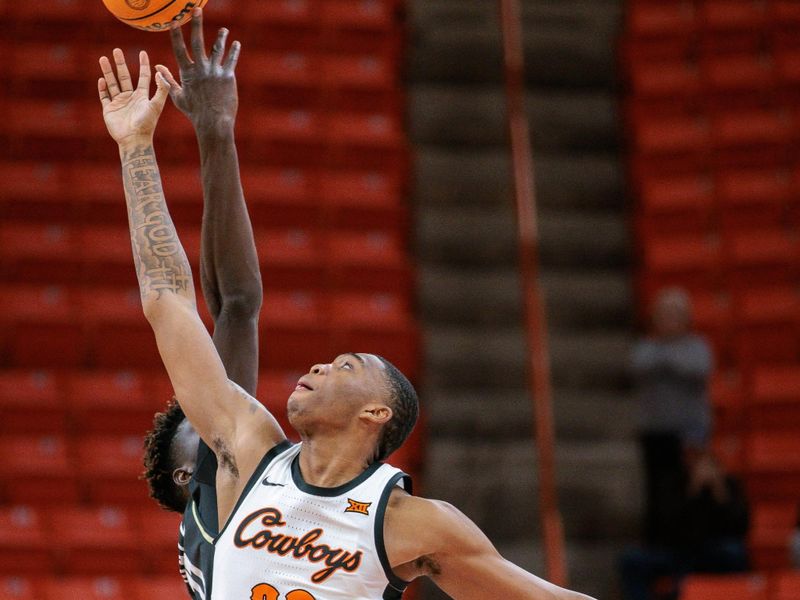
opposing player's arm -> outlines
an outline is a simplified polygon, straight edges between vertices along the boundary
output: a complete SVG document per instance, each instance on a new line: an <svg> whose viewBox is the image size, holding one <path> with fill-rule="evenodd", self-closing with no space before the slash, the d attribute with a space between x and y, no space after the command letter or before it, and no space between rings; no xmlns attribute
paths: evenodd
<svg viewBox="0 0 800 600"><path fill-rule="evenodd" d="M155 333L159 351L180 404L200 435L218 456L219 462L233 474L252 470L266 450L284 438L274 418L259 403L230 380L210 337L197 313L191 269L167 208L153 146L153 132L166 100L169 85L162 75L157 76L158 89L154 98L149 99L150 69L147 53L140 53L140 75L138 87L134 91L122 51L116 49L114 53L117 75L106 57L101 58L102 77L98 82L98 89L108 130L119 146L133 254L144 312Z"/></svg>
<svg viewBox="0 0 800 600"><path fill-rule="evenodd" d="M469 519L454 507L444 502L409 496L395 491L390 502L384 529L388 557L398 575L410 578L427 574L443 591L456 600L483 600L488 597L527 600L592 600L588 596L556 586L526 571L503 558L482 531Z"/></svg>
<svg viewBox="0 0 800 600"><path fill-rule="evenodd" d="M155 68L168 80L172 101L192 122L197 137L200 152L204 205L201 235L200 277L204 298L214 320L213 340L230 379L241 385L250 395L255 395L258 376L258 317L262 301L262 284L254 238L240 178L238 157L234 139L234 127L238 104L235 70L241 46L235 40L226 55L227 29L220 29L210 56L206 55L203 34L202 9L195 9L191 26L191 43L193 58L189 57L181 29L173 28L170 32L173 50L179 67L180 84L167 68L160 65Z"/></svg>

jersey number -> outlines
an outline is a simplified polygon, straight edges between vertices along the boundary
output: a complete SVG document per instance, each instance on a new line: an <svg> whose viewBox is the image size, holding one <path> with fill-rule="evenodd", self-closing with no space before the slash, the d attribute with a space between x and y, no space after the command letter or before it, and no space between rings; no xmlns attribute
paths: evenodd
<svg viewBox="0 0 800 600"><path fill-rule="evenodd" d="M279 592L272 586L265 583L261 583L252 588L250 600L279 600L281 597ZM284 600L315 600L314 596L305 590L294 590L287 593Z"/></svg>

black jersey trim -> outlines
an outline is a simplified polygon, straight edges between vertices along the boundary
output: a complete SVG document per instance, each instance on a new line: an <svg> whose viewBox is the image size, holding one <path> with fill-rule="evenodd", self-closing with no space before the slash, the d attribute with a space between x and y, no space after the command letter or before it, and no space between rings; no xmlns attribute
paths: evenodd
<svg viewBox="0 0 800 600"><path fill-rule="evenodd" d="M403 488L411 494L411 478L406 474L401 472L395 474L387 483L383 490L377 506L377 510L374 523L374 533L375 545L378 556L389 584L384 593L383 598L387 600L401 597L403 592L410 582L401 579L393 571L385 549L384 530L385 511L391 494L398 482L403 481Z"/></svg>
<svg viewBox="0 0 800 600"><path fill-rule="evenodd" d="M297 488L306 493L313 495L327 497L334 497L344 494L353 489L365 481L378 469L384 464L381 462L374 462L364 471L355 478L346 483L336 487L321 487L310 484L305 481L302 475L299 464L299 454L293 460L291 466L291 473L293 481Z"/></svg>
<svg viewBox="0 0 800 600"><path fill-rule="evenodd" d="M249 492L258 481L264 470L277 456L292 447L294 444L288 440L284 440L271 448L263 457L254 471L240 495L224 526L214 540L214 545L218 542L233 519L240 506Z"/></svg>

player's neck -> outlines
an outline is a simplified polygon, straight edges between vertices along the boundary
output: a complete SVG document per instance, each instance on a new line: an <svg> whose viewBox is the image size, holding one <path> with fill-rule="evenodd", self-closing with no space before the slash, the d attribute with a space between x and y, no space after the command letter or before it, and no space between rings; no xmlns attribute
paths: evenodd
<svg viewBox="0 0 800 600"><path fill-rule="evenodd" d="M303 478L307 483L319 487L336 487L347 483L363 472L369 465L369 447L350 436L344 439L338 435L334 438L323 435L316 435L308 438L304 437L299 459L299 464Z"/></svg>

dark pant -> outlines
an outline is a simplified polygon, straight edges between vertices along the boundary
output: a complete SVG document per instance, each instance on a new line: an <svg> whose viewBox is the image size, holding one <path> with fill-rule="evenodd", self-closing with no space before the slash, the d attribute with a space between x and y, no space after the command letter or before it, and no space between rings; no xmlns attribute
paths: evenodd
<svg viewBox="0 0 800 600"><path fill-rule="evenodd" d="M679 581L691 573L728 573L744 571L748 569L747 553L745 543L737 539L724 539L704 544L697 548L679 549L663 547L631 547L625 550L620 560L620 565L623 600L651 600L655 598L651 591L654 582L663 577L669 577Z"/></svg>

